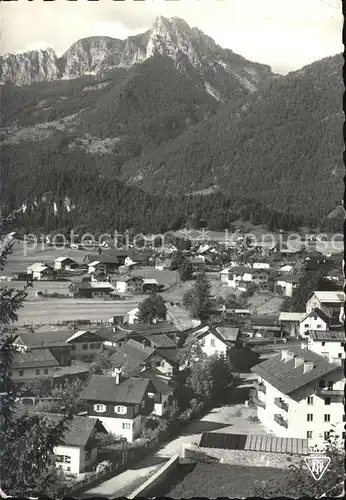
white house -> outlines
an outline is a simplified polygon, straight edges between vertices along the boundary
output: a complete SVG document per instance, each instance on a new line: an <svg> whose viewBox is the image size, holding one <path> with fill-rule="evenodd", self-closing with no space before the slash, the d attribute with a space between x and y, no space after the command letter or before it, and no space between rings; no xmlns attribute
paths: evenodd
<svg viewBox="0 0 346 500"><path fill-rule="evenodd" d="M309 440L309 446L322 445L329 436L332 429L343 439L345 438L344 426L345 412L343 403L344 391L343 371L340 364L331 363L322 356L312 351L291 345L289 349L284 349L278 354L255 366L250 370L258 376L258 381L255 385L255 390L250 391L250 400L257 408L257 414L260 420L271 432L280 437L305 438Z"/></svg>
<svg viewBox="0 0 346 500"><path fill-rule="evenodd" d="M57 465L68 475L78 475L82 473L87 469L90 470L97 461L98 450L95 438L95 433L101 433L108 434L102 423L98 419L94 419L84 416L74 416L72 420L67 423L67 429L63 437L63 443L55 447L53 451L56 456ZM58 422L62 417L62 415L51 414L47 414L47 418Z"/></svg>
<svg viewBox="0 0 346 500"><path fill-rule="evenodd" d="M294 289L298 286L299 280L298 276L296 276L292 274L287 274L280 276L275 282L275 286L277 293L279 293L286 297L292 297Z"/></svg>
<svg viewBox="0 0 346 500"><path fill-rule="evenodd" d="M204 326L200 328L198 327L191 335L191 339L192 339L201 346L202 351L208 356L215 355L223 355L227 360L228 350L233 347L236 340L234 337L234 332L231 340L226 339L227 333L224 332L224 330L235 330L233 329L221 329L217 327Z"/></svg>
<svg viewBox="0 0 346 500"><path fill-rule="evenodd" d="M122 381L119 380L119 376L100 376L94 375L90 379L81 396L88 404L88 416L94 418L98 418L103 424L107 431L114 434L119 437L125 437L128 442L132 442L135 438L139 437L144 426L148 416L154 411L155 397L158 393L152 382L148 379L136 378L132 378Z"/></svg>
<svg viewBox="0 0 346 500"><path fill-rule="evenodd" d="M235 266L224 270L220 272L220 277L221 281L225 283L229 286L234 288L238 288L243 283L254 284L265 288L268 284L269 275L267 270L263 269L255 269L245 266Z"/></svg>
<svg viewBox="0 0 346 500"><path fill-rule="evenodd" d="M299 332L301 336L306 336L309 330L315 330L326 331L329 329L330 317L321 310L319 308L315 308L315 309L306 314L302 317L300 321Z"/></svg>
<svg viewBox="0 0 346 500"><path fill-rule="evenodd" d="M137 316L139 312L139 308L137 307L133 309L132 309L125 314L124 319L124 323L129 324L133 324L137 322Z"/></svg>
<svg viewBox="0 0 346 500"><path fill-rule="evenodd" d="M344 358L345 360L345 353L344 349L345 341L345 332L343 328L338 329L332 329L328 331L320 331L312 330L308 332L309 336L308 348L313 351L329 360L335 363L341 363Z"/></svg>
<svg viewBox="0 0 346 500"><path fill-rule="evenodd" d="M52 279L54 275L54 272L52 267L42 262L38 262L31 265L31 266L27 267L27 274L31 276L33 280L45 280Z"/></svg>
<svg viewBox="0 0 346 500"><path fill-rule="evenodd" d="M68 257L58 257L58 258L54 260L54 269L57 270L63 270L70 271L78 269L78 264L72 259Z"/></svg>

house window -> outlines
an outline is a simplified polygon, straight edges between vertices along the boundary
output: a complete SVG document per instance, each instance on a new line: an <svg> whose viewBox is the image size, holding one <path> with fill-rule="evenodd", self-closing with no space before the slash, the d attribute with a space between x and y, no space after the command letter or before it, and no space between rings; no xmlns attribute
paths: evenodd
<svg viewBox="0 0 346 500"><path fill-rule="evenodd" d="M144 399L141 403L141 407L144 408L145 406L145 401Z"/></svg>
<svg viewBox="0 0 346 500"><path fill-rule="evenodd" d="M338 353L338 358L342 358L342 353Z"/></svg>
<svg viewBox="0 0 346 500"><path fill-rule="evenodd" d="M309 327L309 324L304 324L304 327L307 328Z"/></svg>
<svg viewBox="0 0 346 500"><path fill-rule="evenodd" d="M36 375L40 375L40 370L38 369L36 369Z"/></svg>
<svg viewBox="0 0 346 500"><path fill-rule="evenodd" d="M85 461L89 461L91 457L91 452L92 451L88 450L86 451L85 452Z"/></svg>
<svg viewBox="0 0 346 500"><path fill-rule="evenodd" d="M325 341L324 341L320 344L323 346L325 346Z"/></svg>
<svg viewBox="0 0 346 500"><path fill-rule="evenodd" d="M124 406L115 406L114 408L114 412L120 414L125 414L127 412L127 408Z"/></svg>
<svg viewBox="0 0 346 500"><path fill-rule="evenodd" d="M164 401L163 404L163 408L166 408L167 406L167 401Z"/></svg>
<svg viewBox="0 0 346 500"><path fill-rule="evenodd" d="M161 363L163 362L157 361L155 363L156 368L157 367L161 366Z"/></svg>
<svg viewBox="0 0 346 500"><path fill-rule="evenodd" d="M88 348L88 344L82 344L82 348L83 350L87 350Z"/></svg>
<svg viewBox="0 0 346 500"><path fill-rule="evenodd" d="M323 327L322 326L321 324L317 324L317 328L319 329Z"/></svg>
<svg viewBox="0 0 346 500"><path fill-rule="evenodd" d="M346 420L346 416L344 413L343 418L343 422L345 422Z"/></svg>
<svg viewBox="0 0 346 500"><path fill-rule="evenodd" d="M307 439L312 439L313 434L312 431L307 431L306 436Z"/></svg>
<svg viewBox="0 0 346 500"><path fill-rule="evenodd" d="M325 414L324 417L324 422L330 422L330 414Z"/></svg>
<svg viewBox="0 0 346 500"><path fill-rule="evenodd" d="M19 376L23 376L24 374L24 370L19 370Z"/></svg>
<svg viewBox="0 0 346 500"><path fill-rule="evenodd" d="M324 434L324 440L325 440L329 439L330 435L330 431L325 431Z"/></svg>
<svg viewBox="0 0 346 500"><path fill-rule="evenodd" d="M340 343L341 347L344 347L345 343L343 342Z"/></svg>
<svg viewBox="0 0 346 500"><path fill-rule="evenodd" d="M344 439L345 441L346 437L346 432L344 432L346 431L342 432L342 439Z"/></svg>
<svg viewBox="0 0 346 500"><path fill-rule="evenodd" d="M203 348L205 345L205 339L203 339L200 341L200 344Z"/></svg>
<svg viewBox="0 0 346 500"><path fill-rule="evenodd" d="M307 420L308 422L312 422L313 420L313 414L307 414Z"/></svg>
<svg viewBox="0 0 346 500"><path fill-rule="evenodd" d="M328 390L333 390L333 381L328 381Z"/></svg>
<svg viewBox="0 0 346 500"><path fill-rule="evenodd" d="M135 412L136 414L139 410L139 406L137 405L135 405Z"/></svg>
<svg viewBox="0 0 346 500"><path fill-rule="evenodd" d="M160 364L161 367L164 367L165 366L165 362L163 359Z"/></svg>
<svg viewBox="0 0 346 500"><path fill-rule="evenodd" d="M57 455L56 458L57 463L63 463L70 464L71 462L71 457L69 456L61 455Z"/></svg>
<svg viewBox="0 0 346 500"><path fill-rule="evenodd" d="M211 347L215 347L215 340L213 337L210 341L210 343Z"/></svg>
<svg viewBox="0 0 346 500"><path fill-rule="evenodd" d="M72 351L76 350L76 346L74 343L72 346L71 344L71 349Z"/></svg>
<svg viewBox="0 0 346 500"><path fill-rule="evenodd" d="M90 344L90 349L94 349L95 348L95 344L93 343Z"/></svg>
<svg viewBox="0 0 346 500"><path fill-rule="evenodd" d="M330 397L326 397L324 401L325 401L325 405L330 405L331 403L331 398Z"/></svg>
<svg viewBox="0 0 346 500"><path fill-rule="evenodd" d="M131 429L131 424L126 422L123 422L122 425L122 429L126 430Z"/></svg>
<svg viewBox="0 0 346 500"><path fill-rule="evenodd" d="M310 395L307 399L307 404L309 405L313 405L313 397L311 396Z"/></svg>
<svg viewBox="0 0 346 500"><path fill-rule="evenodd" d="M321 389L325 388L325 380L319 380L319 388Z"/></svg>
<svg viewBox="0 0 346 500"><path fill-rule="evenodd" d="M71 467L67 467L66 469L68 472L71 471Z"/></svg>
<svg viewBox="0 0 346 500"><path fill-rule="evenodd" d="M105 412L106 410L106 405L102 404L95 404L94 407L94 411L99 412Z"/></svg>
<svg viewBox="0 0 346 500"><path fill-rule="evenodd" d="M44 374L47 375L48 373L48 369L44 369Z"/></svg>

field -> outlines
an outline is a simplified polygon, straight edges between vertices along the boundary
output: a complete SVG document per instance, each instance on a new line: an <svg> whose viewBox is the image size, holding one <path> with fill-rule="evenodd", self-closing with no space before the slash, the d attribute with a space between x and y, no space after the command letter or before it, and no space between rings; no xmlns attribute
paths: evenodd
<svg viewBox="0 0 346 500"><path fill-rule="evenodd" d="M283 482L287 476L287 471L281 469L271 468L249 467L237 466L225 464L200 464L196 465L192 472L186 475L183 480L170 489L164 496L174 498L190 498L194 497L215 498L219 497L240 498L255 496L255 489L263 482L268 482L274 479L282 479Z"/></svg>

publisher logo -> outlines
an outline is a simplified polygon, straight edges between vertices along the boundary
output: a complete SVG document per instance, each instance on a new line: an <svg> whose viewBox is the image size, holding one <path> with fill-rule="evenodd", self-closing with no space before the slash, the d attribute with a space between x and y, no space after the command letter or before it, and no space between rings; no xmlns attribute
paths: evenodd
<svg viewBox="0 0 346 500"><path fill-rule="evenodd" d="M311 474L316 481L319 481L322 477L326 471L329 465L331 460L330 457L325 456L321 456L311 455L307 457L304 457L304 460Z"/></svg>

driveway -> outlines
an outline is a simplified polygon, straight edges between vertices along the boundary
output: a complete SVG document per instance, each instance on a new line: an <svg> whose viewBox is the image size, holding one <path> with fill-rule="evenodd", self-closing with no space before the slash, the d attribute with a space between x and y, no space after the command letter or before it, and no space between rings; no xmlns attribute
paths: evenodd
<svg viewBox="0 0 346 500"><path fill-rule="evenodd" d="M267 434L269 433L262 424L251 423L247 419L249 415L255 415L255 410L244 406L242 403L238 405L228 405L215 408L201 419L187 425L179 437L167 443L154 453L124 472L83 493L82 498L93 496L119 497L128 495L153 474L170 458L175 454L182 454L184 443L199 443L201 436L203 432L219 432L243 434Z"/></svg>

